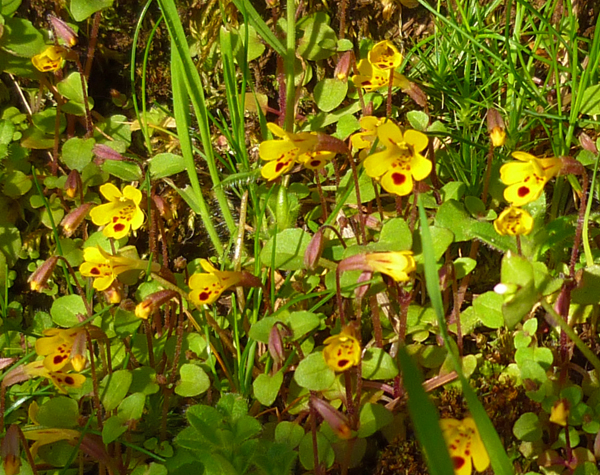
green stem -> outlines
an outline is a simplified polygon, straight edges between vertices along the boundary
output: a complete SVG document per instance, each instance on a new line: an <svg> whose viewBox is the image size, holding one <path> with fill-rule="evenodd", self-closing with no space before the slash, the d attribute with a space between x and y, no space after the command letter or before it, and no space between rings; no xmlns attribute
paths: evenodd
<svg viewBox="0 0 600 475"><path fill-rule="evenodd" d="M285 130L293 133L295 104L295 87L294 82L295 60L295 0L287 0L287 26L286 47L285 66L286 88Z"/></svg>

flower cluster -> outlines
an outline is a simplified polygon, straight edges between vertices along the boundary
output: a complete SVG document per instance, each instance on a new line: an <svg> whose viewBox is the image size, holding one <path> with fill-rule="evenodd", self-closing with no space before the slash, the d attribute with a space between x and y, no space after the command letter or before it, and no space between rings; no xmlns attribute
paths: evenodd
<svg viewBox="0 0 600 475"><path fill-rule="evenodd" d="M353 336L350 328L346 327L337 335L331 336L324 341L325 346L323 350L323 354L325 361L330 368L337 372L343 372L360 363L360 357L361 349L358 340Z"/></svg>
<svg viewBox="0 0 600 475"><path fill-rule="evenodd" d="M359 145L363 145L363 141L368 143L372 133L373 127L376 131L377 137L383 146L384 150L368 156L364 162L365 172L371 177L381 181L381 185L386 191L401 196L408 195L413 189L415 180L419 181L425 179L432 172L432 163L420 153L428 146L428 139L426 135L414 130L407 130L403 133L397 125L390 121L378 126L371 120L364 125L372 127L371 132L368 128L359 138L353 140Z"/></svg>
<svg viewBox="0 0 600 475"><path fill-rule="evenodd" d="M295 163L300 163L306 168L315 170L323 167L328 162L335 157L336 153L331 151L321 150L317 150L317 146L319 142L318 134L309 132L293 133L287 132L277 125L273 123L267 123L269 129L273 134L281 139L267 140L261 143L259 147L259 156L268 163L262 167L261 173L264 178L271 181L286 173L291 170Z"/></svg>
<svg viewBox="0 0 600 475"><path fill-rule="evenodd" d="M480 472L486 469L490 465L490 460L488 454L479 434L474 419L468 417L461 421L454 419L440 419L440 425L454 465L455 475L471 475L473 466Z"/></svg>

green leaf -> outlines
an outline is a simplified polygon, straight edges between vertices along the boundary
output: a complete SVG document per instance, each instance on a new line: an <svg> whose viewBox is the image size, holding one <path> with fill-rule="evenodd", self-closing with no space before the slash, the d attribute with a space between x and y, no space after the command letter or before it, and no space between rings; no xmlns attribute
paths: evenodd
<svg viewBox="0 0 600 475"><path fill-rule="evenodd" d="M186 413L186 416L192 427L204 441L213 445L219 445L220 441L217 432L223 424L223 415L216 409L212 407L203 405L197 405L190 407Z"/></svg>
<svg viewBox="0 0 600 475"><path fill-rule="evenodd" d="M245 58L243 54L244 50L242 47L246 37L246 24L242 23L239 28L239 31L235 29L231 31L232 39L232 51L238 63L241 64L252 61L260 57L266 49L260 38L255 28L251 24L248 30L248 34L247 57Z"/></svg>
<svg viewBox="0 0 600 475"><path fill-rule="evenodd" d="M42 52L46 46L42 35L33 25L30 21L21 18L13 17L11 18L5 18L4 31L0 39L0 47L19 57L30 58Z"/></svg>
<svg viewBox="0 0 600 475"><path fill-rule="evenodd" d="M532 412L528 412L521 415L515 423L513 427L513 433L517 439L529 442L534 442L540 440L542 436L542 430L538 415Z"/></svg>
<svg viewBox="0 0 600 475"><path fill-rule="evenodd" d="M335 454L329 440L320 432L316 432L317 446L317 451L319 463L324 465L328 468L332 466L335 459ZM314 469L314 464L313 437L310 431L304 435L299 446L299 458L302 465L305 469L310 470Z"/></svg>
<svg viewBox="0 0 600 475"><path fill-rule="evenodd" d="M304 435L304 429L298 424L291 422L287 421L283 421L278 423L275 429L275 442L286 444L289 448L293 449L299 445Z"/></svg>
<svg viewBox="0 0 600 475"><path fill-rule="evenodd" d="M6 260L8 267L11 268L16 263L22 244L19 230L15 226L9 225L0 225L0 250L3 254Z"/></svg>
<svg viewBox="0 0 600 475"><path fill-rule="evenodd" d="M489 291L480 295L474 299L473 306L477 316L482 323L489 328L501 328L504 324L504 318L502 313L502 309L504 298L500 295L493 291Z"/></svg>
<svg viewBox="0 0 600 475"><path fill-rule="evenodd" d="M455 242L460 242L470 240L471 238L469 231L474 220L471 217L462 204L454 200L448 200L440 206L435 217L435 224L436 226L448 229L454 233L454 238Z"/></svg>
<svg viewBox="0 0 600 475"><path fill-rule="evenodd" d="M408 121L413 129L423 132L426 132L429 124L429 116L425 112L413 110L414 111L410 111L405 115Z"/></svg>
<svg viewBox="0 0 600 475"><path fill-rule="evenodd" d="M540 296L535 288L534 281L534 272L531 264L526 258L510 253L506 253L502 260L501 269L501 282L511 287L516 287L516 291L505 294L503 309L503 313L506 326L510 329L514 328L531 310L535 304L539 301Z"/></svg>
<svg viewBox="0 0 600 475"><path fill-rule="evenodd" d="M95 13L101 10L111 7L114 0L70 0L70 11L71 15L75 21L80 22L88 18Z"/></svg>
<svg viewBox="0 0 600 475"><path fill-rule="evenodd" d="M56 325L67 328L73 327L79 323L78 315L87 316L87 311L85 306L81 297L77 295L67 295L58 298L53 303L51 307L50 312L53 321Z"/></svg>
<svg viewBox="0 0 600 475"><path fill-rule="evenodd" d="M127 370L118 370L106 376L101 382L99 391L101 400L105 411L111 411L116 408L124 399L128 391L132 381L132 373Z"/></svg>
<svg viewBox="0 0 600 475"><path fill-rule="evenodd" d="M253 383L254 396L260 403L266 406L271 406L277 397L283 381L283 373L279 371L272 376L265 374L259 374Z"/></svg>
<svg viewBox="0 0 600 475"><path fill-rule="evenodd" d="M261 251L260 258L263 264L267 265L276 269L289 270L296 270L304 268L303 257L311 237L308 233L298 228L291 228L285 230L270 238Z"/></svg>
<svg viewBox="0 0 600 475"><path fill-rule="evenodd" d="M600 115L600 84L598 84L587 87L583 93L583 97L581 101L581 107L580 111L582 114L593 115Z"/></svg>
<svg viewBox="0 0 600 475"><path fill-rule="evenodd" d="M358 120L355 116L351 115L345 115L340 118L336 126L336 131L333 136L341 140L345 140L353 133L360 130L360 125Z"/></svg>
<svg viewBox="0 0 600 475"><path fill-rule="evenodd" d="M48 427L65 428L73 428L78 425L79 411L77 401L65 396L55 396L40 406L37 416L37 420L40 425Z"/></svg>
<svg viewBox="0 0 600 475"><path fill-rule="evenodd" d="M57 84L57 88L63 97L68 99L68 102L62 106L62 112L82 116L85 114L84 99L83 87L80 72L73 72ZM88 97L88 106L91 110L93 107L93 100Z"/></svg>
<svg viewBox="0 0 600 475"><path fill-rule="evenodd" d="M15 12L16 12L19 7L21 3L21 0L2 0L2 5L0 13L1 15L6 17L11 15Z"/></svg>
<svg viewBox="0 0 600 475"><path fill-rule="evenodd" d="M357 436L361 438L369 437L382 428L390 423L393 419L393 414L383 406L378 404L366 403L362 407L360 411L360 424Z"/></svg>
<svg viewBox="0 0 600 475"><path fill-rule="evenodd" d="M122 434L126 432L128 428L126 422L117 416L110 416L104 423L102 430L102 440L104 444L108 444L114 441L119 438Z"/></svg>
<svg viewBox="0 0 600 475"><path fill-rule="evenodd" d="M317 83L314 89L313 93L316 105L321 110L325 112L330 112L337 108L343 101L348 90L348 81L343 81L336 78L325 78Z"/></svg>
<svg viewBox="0 0 600 475"><path fill-rule="evenodd" d="M18 170L13 170L13 171L6 173L2 181L3 189L3 193L10 198L16 199L26 194L32 188L32 180L22 172Z"/></svg>
<svg viewBox="0 0 600 475"><path fill-rule="evenodd" d="M146 395L156 394L160 388L156 381L156 371L152 368L148 366L143 366L132 370L132 382L130 388L131 392L136 393L140 392Z"/></svg>
<svg viewBox="0 0 600 475"><path fill-rule="evenodd" d="M65 142L62 148L61 160L71 169L81 172L93 160L93 148L95 144L95 140L93 138L85 139L74 137Z"/></svg>
<svg viewBox="0 0 600 475"><path fill-rule="evenodd" d="M175 393L183 397L195 397L207 391L210 386L210 380L208 376L201 367L194 364L183 364L180 369L180 374L181 378L175 388Z"/></svg>
<svg viewBox="0 0 600 475"><path fill-rule="evenodd" d="M392 218L384 222L379 239L376 243L369 243L368 246L369 251L380 252L411 250L413 243L413 237L406 221L402 218Z"/></svg>
<svg viewBox="0 0 600 475"><path fill-rule="evenodd" d="M106 160L102 165L102 170L112 175L125 181L140 181L142 178L142 173L139 165L136 163L121 161Z"/></svg>
<svg viewBox="0 0 600 475"><path fill-rule="evenodd" d="M160 153L148 160L148 165L151 176L154 179L158 179L168 177L182 172L186 170L186 166L184 158L182 156L170 153Z"/></svg>
<svg viewBox="0 0 600 475"><path fill-rule="evenodd" d="M475 268L477 264L477 261L471 258L467 257L460 257L454 260L454 266L456 275L456 279L461 279L472 272Z"/></svg>
<svg viewBox="0 0 600 475"><path fill-rule="evenodd" d="M600 303L600 292L597 291L600 287L600 265L593 265L584 269L580 280L576 288L571 292L573 303L577 303L583 305L594 305Z"/></svg>
<svg viewBox="0 0 600 475"><path fill-rule="evenodd" d="M298 28L304 30L304 35L300 39L295 53L309 60L316 61L328 58L336 52L337 46L337 38L334 30L328 25L329 19L327 15L323 12L319 12L303 18L298 23Z"/></svg>
<svg viewBox="0 0 600 475"><path fill-rule="evenodd" d="M386 380L391 379L398 375L398 369L394 361L390 355L382 349L373 347L366 350L364 353L362 361L362 377L369 380Z"/></svg>
<svg viewBox="0 0 600 475"><path fill-rule="evenodd" d="M323 391L331 387L335 380L335 372L327 365L321 352L316 352L309 355L300 362L294 374L294 378L298 385L309 390L319 391Z"/></svg>
<svg viewBox="0 0 600 475"><path fill-rule="evenodd" d="M453 465L439 425L439 418L436 408L429 398L423 387L423 379L416 365L407 352L405 347L401 345L398 355L398 364L402 369L403 383L408 395L408 407L417 437L427 455L426 459L430 475L454 475Z"/></svg>
<svg viewBox="0 0 600 475"><path fill-rule="evenodd" d="M117 414L122 420L126 421L139 420L142 416L145 403L146 399L146 395L140 392L136 392L125 398L119 405Z"/></svg>
<svg viewBox="0 0 600 475"><path fill-rule="evenodd" d="M35 114L31 117L33 125L38 128L42 133L50 135L54 135L55 131L56 119L57 112L56 108L49 108ZM66 119L63 113L59 117L59 133L63 133L66 127Z"/></svg>

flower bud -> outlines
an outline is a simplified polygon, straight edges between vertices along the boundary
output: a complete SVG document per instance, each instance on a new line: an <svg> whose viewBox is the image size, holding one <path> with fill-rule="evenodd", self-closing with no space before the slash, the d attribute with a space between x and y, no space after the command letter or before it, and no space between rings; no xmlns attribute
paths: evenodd
<svg viewBox="0 0 600 475"><path fill-rule="evenodd" d="M320 228L315 234L309 243L306 249L304 256L304 264L307 269L314 271L321 256L325 245L324 234L323 228Z"/></svg>
<svg viewBox="0 0 600 475"><path fill-rule="evenodd" d="M328 403L320 399L315 396L311 395L309 400L311 405L328 424L336 435L341 439L347 440L352 437L352 432L349 426L349 421L346 415L343 414Z"/></svg>
<svg viewBox="0 0 600 475"><path fill-rule="evenodd" d="M355 297L360 301L365 295L369 288L369 285L361 285L354 289ZM363 271L359 277L357 283L365 282L371 280L372 276L372 271Z"/></svg>
<svg viewBox="0 0 600 475"><path fill-rule="evenodd" d="M488 131L490 135L490 138L494 147L499 147L504 145L506 138L505 125L503 120L499 113L496 109L490 108L488 110L487 119Z"/></svg>
<svg viewBox="0 0 600 475"><path fill-rule="evenodd" d="M89 203L85 203L71 211L65 216L61 222L65 236L70 237L75 231L82 223L90 210L95 204Z"/></svg>
<svg viewBox="0 0 600 475"><path fill-rule="evenodd" d="M110 95L113 103L114 104L118 107L125 107L127 104L128 100L126 95L122 93L115 89L111 89L110 91Z"/></svg>
<svg viewBox="0 0 600 475"><path fill-rule="evenodd" d="M342 81L346 81L348 77L348 73L351 67L352 63L354 59L354 53L351 51L346 51L340 58L336 66L334 73L334 77Z"/></svg>
<svg viewBox="0 0 600 475"><path fill-rule="evenodd" d="M85 331L79 331L75 335L70 354L71 358L70 362L73 368L77 372L81 372L85 367L87 359L86 358L86 351L87 335Z"/></svg>
<svg viewBox="0 0 600 475"><path fill-rule="evenodd" d="M106 160L121 161L125 158L119 153L109 146L104 144L96 144L93 148L93 152L95 156L94 162L96 165L100 165Z"/></svg>
<svg viewBox="0 0 600 475"><path fill-rule="evenodd" d="M58 256L53 256L39 266L29 278L28 281L30 285L32 291L41 291L41 289L45 288L48 280L52 275L58 261Z"/></svg>
<svg viewBox="0 0 600 475"><path fill-rule="evenodd" d="M595 143L594 142L586 133L581 133L579 137L580 143L583 149L588 151L594 154L598 154L598 150Z"/></svg>
<svg viewBox="0 0 600 475"><path fill-rule="evenodd" d="M64 41L64 43L70 47L76 46L77 40L77 35L73 29L66 22L50 13L48 16L48 20L56 37Z"/></svg>
<svg viewBox="0 0 600 475"><path fill-rule="evenodd" d="M268 350L275 363L276 367L279 367L283 362L285 360L283 339L279 327L276 322L271 329L268 340Z"/></svg>
<svg viewBox="0 0 600 475"><path fill-rule="evenodd" d="M140 303L135 307L135 316L141 319L147 319L152 312L161 306L179 295L176 291L170 290L162 290L157 292L156 292L149 295Z"/></svg>
<svg viewBox="0 0 600 475"><path fill-rule="evenodd" d="M19 473L21 462L20 458L19 435L19 429L17 425L13 424L10 425L2 442L0 450L2 459L3 468L6 475L15 475Z"/></svg>
<svg viewBox="0 0 600 475"><path fill-rule="evenodd" d="M570 157L560 157L561 163L560 175L566 175L570 174L575 175L583 175L585 172L585 167L577 160Z"/></svg>
<svg viewBox="0 0 600 475"><path fill-rule="evenodd" d="M317 143L313 151L326 151L333 152L341 154L348 154L351 152L345 142L341 140L326 134L318 132L317 135Z"/></svg>
<svg viewBox="0 0 600 475"><path fill-rule="evenodd" d="M556 401L551 409L550 419L549 417L550 422L554 423L563 427L566 427L568 420L569 412L569 402L565 399L561 399Z"/></svg>
<svg viewBox="0 0 600 475"><path fill-rule="evenodd" d="M81 191L83 186L80 174L77 170L72 170L67 177L65 184L64 191L67 196L72 199L77 195L77 193Z"/></svg>
<svg viewBox="0 0 600 475"><path fill-rule="evenodd" d="M123 297L123 286L118 280L114 280L109 287L103 290L104 297L108 304L115 304L115 305L120 303Z"/></svg>

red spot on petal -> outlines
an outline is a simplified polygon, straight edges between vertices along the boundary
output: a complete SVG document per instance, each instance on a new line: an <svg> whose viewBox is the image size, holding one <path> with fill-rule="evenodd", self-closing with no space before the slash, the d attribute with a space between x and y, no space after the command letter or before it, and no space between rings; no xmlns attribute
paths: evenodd
<svg viewBox="0 0 600 475"><path fill-rule="evenodd" d="M72 377L68 376L65 379L65 383L69 385L73 385L75 381L74 380Z"/></svg>
<svg viewBox="0 0 600 475"><path fill-rule="evenodd" d="M530 191L528 187L524 186L523 186L518 189L517 193L520 198L525 197Z"/></svg>
<svg viewBox="0 0 600 475"><path fill-rule="evenodd" d="M313 167L317 167L322 163L318 160L314 160L310 162L310 166Z"/></svg>
<svg viewBox="0 0 600 475"><path fill-rule="evenodd" d="M406 180L406 176L405 174L397 173L393 173L392 176L392 181L393 179L395 185L399 186L403 184Z"/></svg>
<svg viewBox="0 0 600 475"><path fill-rule="evenodd" d="M465 458L458 456L453 456L452 458L453 464L455 469L459 469L463 466L464 466L466 462Z"/></svg>
<svg viewBox="0 0 600 475"><path fill-rule="evenodd" d="M66 358L63 356L58 355L53 358L53 360L54 364L58 364L62 363L62 361Z"/></svg>
<svg viewBox="0 0 600 475"><path fill-rule="evenodd" d="M113 223L114 223L118 222L119 218L120 217L114 216L113 219Z"/></svg>
<svg viewBox="0 0 600 475"><path fill-rule="evenodd" d="M349 362L349 360L345 359L343 359L338 362L338 367L342 368L346 366Z"/></svg>
<svg viewBox="0 0 600 475"><path fill-rule="evenodd" d="M278 173L288 164L285 162L278 162L275 168L275 172Z"/></svg>
<svg viewBox="0 0 600 475"><path fill-rule="evenodd" d="M201 292L199 295L199 300L202 301L208 300L209 296L210 296L210 292Z"/></svg>
<svg viewBox="0 0 600 475"><path fill-rule="evenodd" d="M93 275L100 275L101 273L99 269L95 267L91 269L90 272Z"/></svg>
<svg viewBox="0 0 600 475"><path fill-rule="evenodd" d="M470 450L465 450L465 455L468 457L471 455Z"/></svg>
<svg viewBox="0 0 600 475"><path fill-rule="evenodd" d="M124 230L125 229L125 225L121 223L114 225L114 230L118 232L120 232Z"/></svg>

